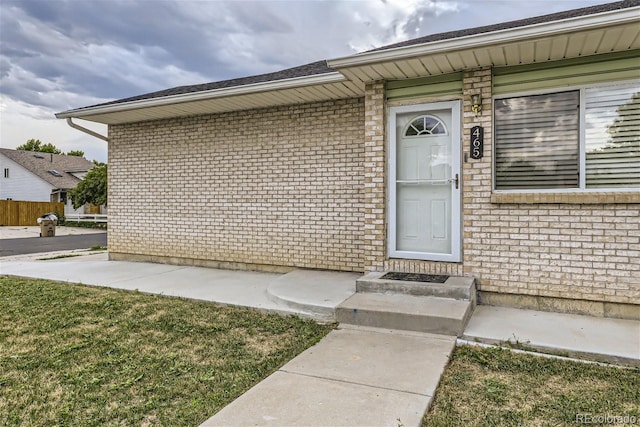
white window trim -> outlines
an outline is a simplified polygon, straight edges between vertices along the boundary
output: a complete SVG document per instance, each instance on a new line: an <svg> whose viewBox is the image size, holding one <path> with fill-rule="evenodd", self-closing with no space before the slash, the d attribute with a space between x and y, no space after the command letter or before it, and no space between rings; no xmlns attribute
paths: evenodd
<svg viewBox="0 0 640 427"><path fill-rule="evenodd" d="M603 82L591 84L565 86L528 91L522 91L498 95L492 97L492 111L491 109L493 135L492 136L492 193L499 194L539 194L556 193L560 194L577 193L594 193L613 192L620 193L640 191L640 187L618 188L594 188L590 189L586 188L586 128L585 123L586 103L584 102L586 90L593 88L612 87L632 84L636 84L640 85L640 79L629 79L612 82ZM495 153L497 144L495 138L495 100L524 96L543 95L577 90L580 91L579 128L579 184L580 188L554 189L501 190L496 189L496 167L495 163L496 157Z"/></svg>
<svg viewBox="0 0 640 427"><path fill-rule="evenodd" d="M461 247L462 247L461 218L462 173L461 166L461 100L390 107L388 111L387 131L389 156L388 157L387 194L388 194L387 203L388 221L387 226L387 248L389 258L400 259L409 259L430 261L461 262L462 258ZM439 109L450 109L452 114L449 133L452 143L452 171L459 174L459 189L452 194L451 208L452 212L451 225L451 254L405 251L397 250L396 243L397 200L396 189L396 161L397 157L396 118L398 114L426 112Z"/></svg>

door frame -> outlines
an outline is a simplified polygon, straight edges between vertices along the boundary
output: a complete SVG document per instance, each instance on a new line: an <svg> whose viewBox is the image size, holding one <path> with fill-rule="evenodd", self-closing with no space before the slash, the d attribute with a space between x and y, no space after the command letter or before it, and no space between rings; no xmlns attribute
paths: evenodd
<svg viewBox="0 0 640 427"><path fill-rule="evenodd" d="M434 261L461 262L461 207L462 181L461 158L461 100L390 107L387 122L387 133L389 145L387 184L388 193L387 204L388 219L387 228L387 248L389 258L397 258ZM423 252L418 252L397 250L397 237L396 233L397 221L396 167L397 163L397 114L420 113L428 114L434 110L447 109L451 111L450 135L451 139L451 163L453 177L457 173L459 177L458 190L452 182L451 216L451 253L447 254Z"/></svg>

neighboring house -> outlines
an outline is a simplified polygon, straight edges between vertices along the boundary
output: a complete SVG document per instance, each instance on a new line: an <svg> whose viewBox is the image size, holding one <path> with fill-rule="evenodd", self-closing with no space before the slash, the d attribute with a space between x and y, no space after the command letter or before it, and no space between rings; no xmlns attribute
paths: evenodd
<svg viewBox="0 0 640 427"><path fill-rule="evenodd" d="M171 89L61 113L58 118L80 118L109 125L110 258L285 271L294 267L364 272L383 270L476 276L481 300L487 303L591 313L608 316L640 318L640 30L640 1L624 1L495 25L428 36L358 54L263 75Z"/></svg>
<svg viewBox="0 0 640 427"><path fill-rule="evenodd" d="M89 206L85 206L75 209L68 194L70 190L74 189L77 185L95 165L90 161L82 157L0 148L0 168L3 172L0 182L0 199L20 200L29 201L60 202L65 203L65 214L85 213Z"/></svg>

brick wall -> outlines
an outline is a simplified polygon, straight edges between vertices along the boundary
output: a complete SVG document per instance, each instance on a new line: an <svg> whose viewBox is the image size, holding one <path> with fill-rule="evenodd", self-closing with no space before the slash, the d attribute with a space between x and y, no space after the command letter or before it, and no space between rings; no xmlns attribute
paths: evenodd
<svg viewBox="0 0 640 427"><path fill-rule="evenodd" d="M469 159L462 163L463 219L463 263L455 263L420 261L386 258L385 250L386 236L378 234L379 244L375 263L367 262L365 270L387 270L475 276L478 280L478 290L497 293L618 303L640 304L640 207L638 193L616 194L607 193L571 194L492 194L492 76L490 68L465 71L463 78L463 153L469 151L470 129L478 124L484 127L484 158L477 160ZM470 96L474 93L482 93L483 109L478 117L471 111ZM434 102L433 98L413 102ZM380 107L367 105L367 111ZM384 218L381 213L376 220Z"/></svg>
<svg viewBox="0 0 640 427"><path fill-rule="evenodd" d="M365 92L365 106L364 135L365 141L364 164L364 202L365 206L364 231L364 262L366 271L384 270L386 231L385 226L386 222L385 213L386 206L385 191L386 184L385 117L385 90L384 81L377 81L366 85Z"/></svg>
<svg viewBox="0 0 640 427"><path fill-rule="evenodd" d="M111 126L109 154L109 246L112 254L136 254L138 258L169 257L180 262L191 260L209 260L246 265L302 267L355 271L363 271L363 247L364 207L363 203L364 103L362 98L286 107Z"/></svg>
<svg viewBox="0 0 640 427"><path fill-rule="evenodd" d="M624 203L606 203L612 200L611 194L540 194L536 195L508 194L492 194L492 144L491 69L485 69L464 72L463 81L463 140L468 142L471 126L482 125L485 129L485 158L478 160L469 160L463 167L463 224L464 272L479 279L479 290L492 292L599 301L640 304L640 204ZM477 119L471 111L469 103L470 93L482 92L484 109ZM631 201L633 196L627 194L617 199Z"/></svg>
<svg viewBox="0 0 640 427"><path fill-rule="evenodd" d="M481 124L485 129L484 158L462 162L463 226L463 263L455 263L389 259L386 253L386 127L384 82L368 83L364 99L349 100L114 126L110 127L110 251L114 253L215 261L250 265L298 267L358 271L389 270L475 276L483 292L618 303L640 304L640 194L492 194L492 169L491 70L487 68L464 72L462 141L469 141L470 127ZM478 92L483 94L483 110L478 118L472 113L468 95ZM432 102L433 98L414 102Z"/></svg>

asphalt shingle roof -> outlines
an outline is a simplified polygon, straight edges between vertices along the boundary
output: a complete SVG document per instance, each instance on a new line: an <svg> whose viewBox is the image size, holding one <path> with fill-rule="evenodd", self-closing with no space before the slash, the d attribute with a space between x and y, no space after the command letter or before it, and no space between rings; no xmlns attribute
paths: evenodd
<svg viewBox="0 0 640 427"><path fill-rule="evenodd" d="M640 0L625 0L617 2L604 4L524 19L497 24L430 35L380 47L363 53L377 52L411 46L491 32L562 20L633 7L640 5ZM319 61L275 72L227 80L187 86L182 86L112 101L78 109L106 106L136 101L160 98L168 96L209 91L210 90L239 87L257 83L269 82L329 73L337 71L328 66L326 60Z"/></svg>
<svg viewBox="0 0 640 427"><path fill-rule="evenodd" d="M0 153L20 165L56 188L65 189L73 189L81 181L69 172L87 172L95 166L94 163L82 157L27 151L0 148ZM56 170L61 176L55 176L49 172L49 170Z"/></svg>
<svg viewBox="0 0 640 427"><path fill-rule="evenodd" d="M315 62L283 70L275 72L227 80L194 85L182 86L154 92L95 105L86 108L110 105L136 101L190 93L203 92L211 90L245 86L252 84L268 82L330 73L337 71L328 67L325 60Z"/></svg>
<svg viewBox="0 0 640 427"><path fill-rule="evenodd" d="M365 52L365 53L382 51L397 48L418 45L433 42L492 32L497 31L563 20L633 7L640 6L640 0L627 0L560 12L529 18L490 25L460 30L440 33L426 36L384 46Z"/></svg>

